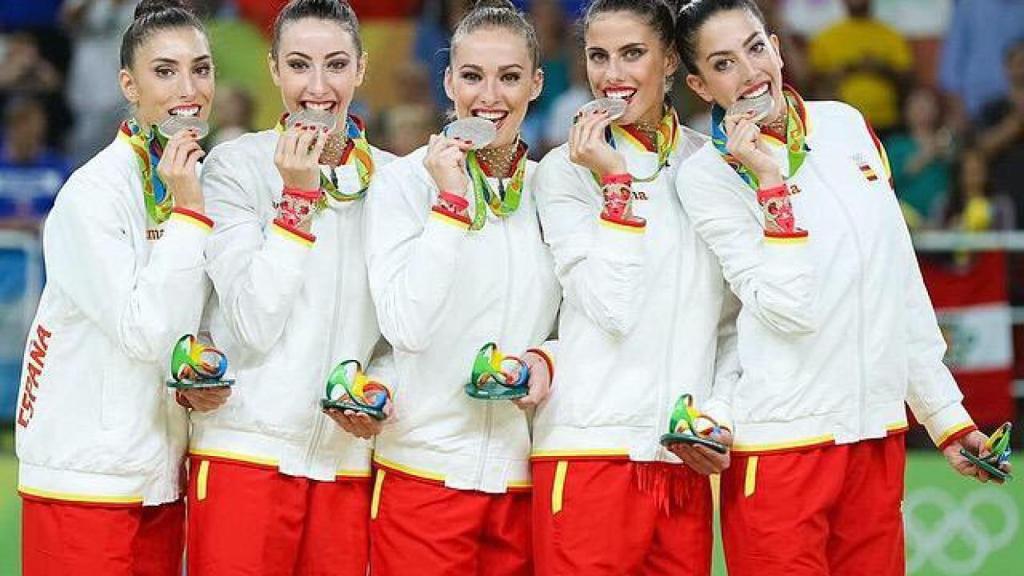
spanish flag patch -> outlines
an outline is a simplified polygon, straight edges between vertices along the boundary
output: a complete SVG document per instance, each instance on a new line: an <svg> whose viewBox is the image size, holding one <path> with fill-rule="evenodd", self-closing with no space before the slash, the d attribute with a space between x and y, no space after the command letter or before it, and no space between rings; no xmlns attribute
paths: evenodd
<svg viewBox="0 0 1024 576"><path fill-rule="evenodd" d="M861 161L859 164L859 168L861 172L864 176L869 182L874 182L878 180L878 176L871 166L865 162Z"/></svg>

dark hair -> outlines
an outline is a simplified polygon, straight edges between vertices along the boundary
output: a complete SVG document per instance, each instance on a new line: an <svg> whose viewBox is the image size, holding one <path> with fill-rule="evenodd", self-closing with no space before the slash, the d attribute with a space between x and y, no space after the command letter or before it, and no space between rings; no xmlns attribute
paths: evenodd
<svg viewBox="0 0 1024 576"><path fill-rule="evenodd" d="M305 18L312 18L336 23L351 34L356 50L356 58L361 57L363 50L358 19L354 10L346 0L290 0L279 12L273 24L271 52L272 57L276 60L282 32L286 24Z"/></svg>
<svg viewBox="0 0 1024 576"><path fill-rule="evenodd" d="M630 12L644 20L655 32L666 48L670 50L675 47L675 24L676 2L664 0L592 0L586 9L582 21L582 31L584 35L595 18L600 15L611 12Z"/></svg>
<svg viewBox="0 0 1024 576"><path fill-rule="evenodd" d="M205 34L205 30L200 20L182 0L142 0L135 8L133 21L123 33L120 50L120 63L122 70L133 66L135 53L139 46L150 36L160 30L183 27L191 27Z"/></svg>
<svg viewBox="0 0 1024 576"><path fill-rule="evenodd" d="M516 7L509 0L480 0L474 6L459 22L452 36L450 52L454 53L455 47L462 38L478 30L496 28L509 30L521 36L526 42L531 62L535 71L540 66L540 47L534 27Z"/></svg>
<svg viewBox="0 0 1024 576"><path fill-rule="evenodd" d="M694 74L700 74L696 65L696 37L701 27L714 15L720 12L730 10L745 10L756 18L762 25L766 26L765 17L754 0L693 0L683 4L676 18L675 31L675 37L676 47L682 61L689 73Z"/></svg>

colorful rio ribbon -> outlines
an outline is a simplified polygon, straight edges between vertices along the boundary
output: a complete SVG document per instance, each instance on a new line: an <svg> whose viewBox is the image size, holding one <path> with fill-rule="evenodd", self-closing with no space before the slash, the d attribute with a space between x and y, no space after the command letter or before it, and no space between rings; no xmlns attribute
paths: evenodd
<svg viewBox="0 0 1024 576"><path fill-rule="evenodd" d="M669 432L661 436L660 443L665 446L675 443L696 444L705 446L724 455L728 449L725 445L710 439L711 434L719 430L720 426L714 419L698 410L694 405L694 400L692 394L683 394L677 401L672 412L669 425Z"/></svg>
<svg viewBox="0 0 1024 576"><path fill-rule="evenodd" d="M666 106L665 110L656 131L656 141L654 145L657 151L658 162L654 172L645 176L631 175L633 182L647 183L655 180L664 168L668 166L670 156L675 149L679 139L679 123L677 114L673 106ZM629 143L634 147L642 150L646 149L645 144L629 128L616 124L612 124L605 130L605 140L613 149L617 149L619 141ZM592 178L601 186L601 178L597 173L591 172Z"/></svg>
<svg viewBox="0 0 1024 576"><path fill-rule="evenodd" d="M807 130L805 105L799 94L789 86L784 86L783 93L787 106L785 143L788 157L788 171L787 179L793 177L803 164L809 151L806 141ZM728 152L727 147L728 138L724 129L724 119L726 111L716 104L712 109L712 140L714 145L728 165L754 190L758 190L760 184L755 174Z"/></svg>
<svg viewBox="0 0 1024 576"><path fill-rule="evenodd" d="M1005 422L986 440L985 447L990 453L984 457L977 456L962 448L960 450L961 455L993 477L1000 480L1013 479L1010 474L1001 469L1002 464L1008 463L1011 453L1010 443L1012 426L1011 422Z"/></svg>
<svg viewBox="0 0 1024 576"><path fill-rule="evenodd" d="M474 360L470 381L464 387L466 393L473 398L485 400L498 400L522 398L528 394L529 369L525 362L519 357L503 354L494 342L489 342L482 347Z"/></svg>
<svg viewBox="0 0 1024 576"><path fill-rule="evenodd" d="M147 134L133 118L121 123L118 133L118 137L127 141L132 148L141 171L145 206L150 221L155 224L162 224L170 217L173 207L173 199L157 172L156 168L159 163L167 139L161 135L154 125Z"/></svg>
<svg viewBox="0 0 1024 576"><path fill-rule="evenodd" d="M359 180L359 189L355 192L344 192L339 189L333 167L327 176L321 170L320 186L328 196L339 202L348 202L361 199L365 196L375 171L375 166L372 155L372 151L367 139L365 125L361 119L353 115L349 115L344 126L345 136L345 145L341 155L340 164L345 165L354 162ZM276 127L277 132L284 132L288 115L284 114ZM326 203L320 203L317 208L321 210L326 207Z"/></svg>
<svg viewBox="0 0 1024 576"><path fill-rule="evenodd" d="M166 383L169 387L181 389L207 388L229 386L233 384L234 380L222 378L227 371L228 363L225 354L216 348L202 343L194 335L188 334L181 337L173 348L170 365L171 380Z"/></svg>
<svg viewBox="0 0 1024 576"><path fill-rule="evenodd" d="M520 204L525 177L527 162L527 148L525 143L520 142L517 152L516 168L508 186L505 186L503 179L499 179L499 189L496 193L491 187L486 174L475 151L468 151L466 158L467 170L474 189L474 218L469 229L476 231L481 229L486 221L486 212L488 207L498 218L504 218L515 212Z"/></svg>
<svg viewBox="0 0 1024 576"><path fill-rule="evenodd" d="M362 364L356 359L340 362L329 375L326 386L326 397L320 401L323 410L345 410L364 413L377 420L383 420L387 417L386 406L391 401L392 393L386 385L369 379L363 371Z"/></svg>

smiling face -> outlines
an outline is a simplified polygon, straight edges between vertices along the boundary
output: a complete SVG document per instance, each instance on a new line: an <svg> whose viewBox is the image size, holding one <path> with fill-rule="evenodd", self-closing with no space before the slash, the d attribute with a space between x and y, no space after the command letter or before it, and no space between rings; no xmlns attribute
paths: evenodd
<svg viewBox="0 0 1024 576"><path fill-rule="evenodd" d="M325 110L335 114L339 121L338 125L343 126L355 89L363 83L366 62L365 55L358 52L350 31L336 22L314 18L303 18L286 24L281 32L278 53L269 55L269 63L274 83L280 88L285 109L290 113L305 109Z"/></svg>
<svg viewBox="0 0 1024 576"><path fill-rule="evenodd" d="M779 118L786 106L782 93L782 61L779 50L778 37L767 33L761 23L753 14L743 9L721 11L710 18L699 28L696 37L695 61L699 74L689 74L686 79L688 86L703 99L708 102L713 102L726 109L742 98L752 98L770 92L776 109L764 119L762 124L769 123Z"/></svg>
<svg viewBox="0 0 1024 576"><path fill-rule="evenodd" d="M512 31L501 28L482 28L462 36L452 48L452 62L445 75L445 92L453 102L457 118L480 117L494 122L498 136L489 147L501 147L515 142L530 102L540 95L543 84L543 73L534 67L526 39Z"/></svg>
<svg viewBox="0 0 1024 576"><path fill-rule="evenodd" d="M189 26L157 30L138 47L130 68L121 70L119 79L123 94L136 109L135 118L146 130L150 126L159 124L170 115L193 116L205 120L209 117L214 91L214 76L212 60L206 36L200 31Z"/></svg>
<svg viewBox="0 0 1024 576"><path fill-rule="evenodd" d="M585 35L585 49L588 79L593 96L624 99L628 104L625 114L615 123L630 124L640 121L656 124L661 118L666 88L666 79L676 71L679 61L673 48L664 45L653 28L632 12L620 11L600 14L589 23Z"/></svg>

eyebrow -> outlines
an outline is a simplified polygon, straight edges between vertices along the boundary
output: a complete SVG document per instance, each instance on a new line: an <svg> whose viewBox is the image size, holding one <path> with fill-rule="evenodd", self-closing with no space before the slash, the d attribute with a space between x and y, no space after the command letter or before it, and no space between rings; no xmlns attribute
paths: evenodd
<svg viewBox="0 0 1024 576"><path fill-rule="evenodd" d="M288 57L293 56L297 56L308 60L312 60L312 57L304 53L296 51L291 51L284 56ZM348 52L344 50L332 52L325 56L325 59L330 59L339 56L349 56Z"/></svg>
<svg viewBox="0 0 1024 576"><path fill-rule="evenodd" d="M706 60L710 60L712 58L716 56L727 56L732 52L728 50L722 51L717 51L710 54L706 57ZM749 44L758 37L761 33L760 31L756 31L753 33L744 40L743 45L745 46Z"/></svg>
<svg viewBox="0 0 1024 576"><path fill-rule="evenodd" d="M163 64L174 65L178 64L178 60L170 58L162 57L157 57L151 60L151 64ZM211 60L212 58L210 54L204 54L193 59L192 62L195 63L203 61Z"/></svg>
<svg viewBox="0 0 1024 576"><path fill-rule="evenodd" d="M521 64L515 63L501 66L497 69L500 71L506 71L512 69L526 69ZM469 69L475 71L483 72L483 67L479 65L475 64L464 64L459 67L459 70Z"/></svg>

